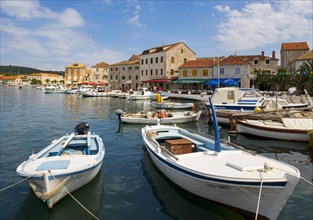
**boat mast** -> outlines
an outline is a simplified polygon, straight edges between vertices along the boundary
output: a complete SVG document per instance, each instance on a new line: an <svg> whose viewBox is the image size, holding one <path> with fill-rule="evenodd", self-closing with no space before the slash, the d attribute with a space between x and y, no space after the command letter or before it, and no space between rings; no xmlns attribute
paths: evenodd
<svg viewBox="0 0 313 220"><path fill-rule="evenodd" d="M217 49L217 74L218 78L217 76L218 82L218 89L220 87L219 74L220 74L219 65L219 60L218 47Z"/></svg>
<svg viewBox="0 0 313 220"><path fill-rule="evenodd" d="M210 106L212 113L214 129L214 142L215 140L214 147L214 151L217 152L221 152L220 142L220 138L218 124L217 120L216 113L213 101L211 97L209 97Z"/></svg>

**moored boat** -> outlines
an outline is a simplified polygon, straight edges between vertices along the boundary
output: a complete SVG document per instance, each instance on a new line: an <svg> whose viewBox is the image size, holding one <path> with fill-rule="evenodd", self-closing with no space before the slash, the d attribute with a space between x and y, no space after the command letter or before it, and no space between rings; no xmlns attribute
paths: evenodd
<svg viewBox="0 0 313 220"><path fill-rule="evenodd" d="M236 120L236 129L238 133L246 134L273 139L283 140L290 141L294 141L309 142L309 137L308 133L313 130L313 118L281 118L279 121L275 120L254 120L250 119L242 120Z"/></svg>
<svg viewBox="0 0 313 220"><path fill-rule="evenodd" d="M67 89L60 85L59 86L51 85L47 85L44 90L44 93L49 94L65 93L67 92Z"/></svg>
<svg viewBox="0 0 313 220"><path fill-rule="evenodd" d="M163 174L176 184L186 190L201 197L223 204L245 214L250 218L254 218L276 219L279 215L285 204L295 188L300 178L300 173L298 169L292 166L279 161L237 149L230 142L221 142L218 133L217 122L215 119L215 138L213 139L198 135L176 126L155 125L142 128L142 137L146 148L153 162Z"/></svg>
<svg viewBox="0 0 313 220"><path fill-rule="evenodd" d="M145 113L134 113L136 114L124 112L121 110L117 110L116 113L118 116L121 123L125 123L144 124L156 124L160 121L161 124L163 124L186 123L195 121L199 120L199 119L201 115L201 111L195 112L190 111L178 112L167 112L163 109L159 111L148 111Z"/></svg>
<svg viewBox="0 0 313 220"><path fill-rule="evenodd" d="M151 98L151 95L155 95L155 94L151 92L146 88L142 88L142 89L138 91L134 91L133 93L128 95L127 99L130 100L147 100Z"/></svg>
<svg viewBox="0 0 313 220"><path fill-rule="evenodd" d="M52 141L52 143L37 153L30 156L28 160L19 165L16 170L19 176L27 178L30 186L37 197L46 202L48 207L51 208L65 196L88 183L97 175L101 167L105 153L104 145L100 136L93 134L89 131L89 125L85 123L80 123L75 128L76 133L67 134L56 140Z"/></svg>

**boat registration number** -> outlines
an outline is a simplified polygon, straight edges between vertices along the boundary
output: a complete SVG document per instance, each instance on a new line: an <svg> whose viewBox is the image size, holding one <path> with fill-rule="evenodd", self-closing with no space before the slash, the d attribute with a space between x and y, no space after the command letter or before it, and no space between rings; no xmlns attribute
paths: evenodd
<svg viewBox="0 0 313 220"><path fill-rule="evenodd" d="M230 190L232 189L228 186L222 185L211 184L207 184L208 187L216 189L225 190Z"/></svg>

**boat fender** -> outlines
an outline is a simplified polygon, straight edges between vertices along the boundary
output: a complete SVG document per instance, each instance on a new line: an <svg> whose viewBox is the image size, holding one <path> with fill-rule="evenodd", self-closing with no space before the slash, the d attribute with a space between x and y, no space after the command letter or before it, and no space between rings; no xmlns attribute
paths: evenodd
<svg viewBox="0 0 313 220"><path fill-rule="evenodd" d="M260 107L258 107L258 106L254 108L254 113L260 113L262 111Z"/></svg>

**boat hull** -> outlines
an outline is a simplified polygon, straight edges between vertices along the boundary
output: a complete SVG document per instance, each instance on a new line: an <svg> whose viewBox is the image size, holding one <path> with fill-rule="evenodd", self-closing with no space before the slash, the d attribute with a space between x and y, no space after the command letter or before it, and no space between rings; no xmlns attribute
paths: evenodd
<svg viewBox="0 0 313 220"><path fill-rule="evenodd" d="M82 187L91 181L98 173L102 164L102 160L99 164L89 169L67 175L55 176L48 174L47 181L45 181L45 176L32 178L28 179L29 184L33 191L36 196L43 201L47 203L47 205L51 210L55 204L70 193ZM50 189L50 192L45 192L46 187Z"/></svg>
<svg viewBox="0 0 313 220"><path fill-rule="evenodd" d="M236 128L238 133L246 134L251 135L267 138L280 140L295 141L304 142L308 142L309 138L308 131L299 129L293 129L275 128L265 127L259 126L255 124L249 124L244 121L236 121Z"/></svg>
<svg viewBox="0 0 313 220"><path fill-rule="evenodd" d="M186 123L196 121L198 121L201 115L201 111L197 112L198 113L189 112L185 115L181 114L180 116L176 116L165 118L147 118L143 116L141 117L135 117L137 116L129 117L121 116L121 122L124 123L144 124L156 124L159 122L162 124L167 124Z"/></svg>
<svg viewBox="0 0 313 220"><path fill-rule="evenodd" d="M237 152L233 154L228 152L217 155L202 152L192 153L185 155L176 155L176 160L163 150L162 150L149 141L152 138L147 135L159 135L157 129L150 129L147 127L142 129L142 134L145 146L153 162L162 173L173 182L182 188L196 195L225 205L253 218L258 212L258 219L264 218L267 219L276 219L300 179L300 175L298 170L289 166L285 166L278 162L277 164L270 159L259 156L247 156L245 153ZM274 166L284 167L290 171L283 172L280 178L274 178L273 173L265 174L270 176L262 178L262 172L257 170L248 172L242 171L242 177L236 178L225 170L215 170L213 163L217 166L224 166L227 170L229 167L222 162L224 157L227 160L234 158L237 162L241 160L250 160L251 163L256 160L260 160L264 163L270 163ZM164 138L167 129L160 129L160 139ZM244 178L244 176L256 175L256 176L248 178ZM202 167L207 166L211 167L210 169ZM258 206L258 198L261 199ZM193 169L198 166L200 169ZM259 195L261 187L261 197Z"/></svg>

